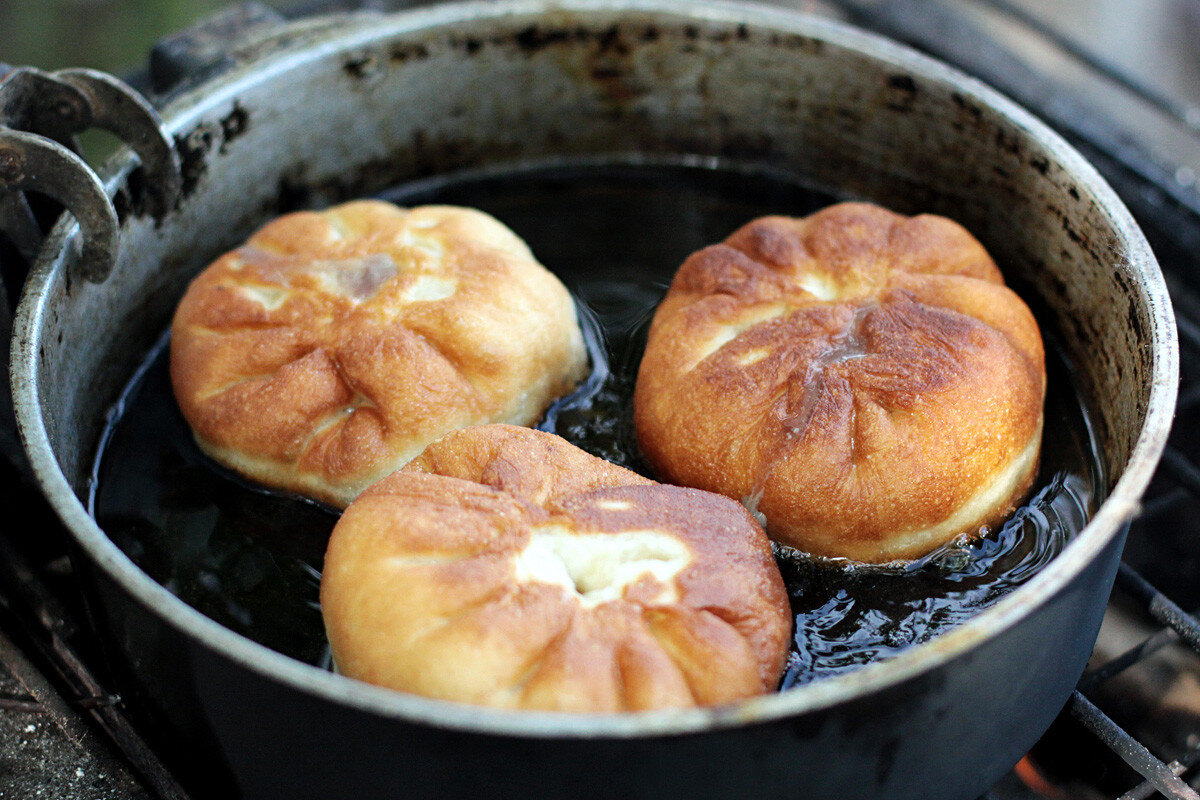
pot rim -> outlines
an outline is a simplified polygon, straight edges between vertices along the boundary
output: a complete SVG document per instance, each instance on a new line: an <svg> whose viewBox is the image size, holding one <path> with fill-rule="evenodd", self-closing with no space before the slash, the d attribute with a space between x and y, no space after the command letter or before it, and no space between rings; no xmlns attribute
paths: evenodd
<svg viewBox="0 0 1200 800"><path fill-rule="evenodd" d="M242 88L336 53L424 30L489 20L504 24L545 14L614 17L629 12L677 21L692 20L776 30L823 40L934 82L946 84L1005 117L1026 136L1054 153L1065 169L1096 198L1129 250L1129 270L1153 321L1148 336L1155 359L1143 426L1120 478L1086 527L1035 577L957 627L923 643L849 673L720 707L601 715L499 710L405 694L360 682L293 659L237 634L192 608L144 573L107 537L77 497L55 460L40 410L37 368L49 293L79 227L66 216L53 230L26 285L14 325L11 371L18 427L43 492L85 553L139 603L187 637L262 676L299 691L383 717L484 734L531 737L618 738L688 734L814 712L901 683L961 655L1022 619L1074 579L1120 531L1134 514L1165 446L1174 409L1179 366L1175 322L1164 280L1147 243L1120 199L1091 165L1063 139L1023 109L983 83L929 57L851 26L795 11L724 0L702 0L681 4L667 0L475 0L389 14L345 14L288 24L285 46L216 78L170 102L161 112L168 134L184 132L207 111L230 103ZM109 189L129 167L129 158L109 173Z"/></svg>

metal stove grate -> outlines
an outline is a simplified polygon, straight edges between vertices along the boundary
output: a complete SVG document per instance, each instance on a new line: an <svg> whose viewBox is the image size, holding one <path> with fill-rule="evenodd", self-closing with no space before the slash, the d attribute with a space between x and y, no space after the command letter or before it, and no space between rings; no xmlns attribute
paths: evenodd
<svg viewBox="0 0 1200 800"><path fill-rule="evenodd" d="M1200 763L1200 727L1196 731L1190 748L1179 757L1165 763L1154 755L1149 748L1115 722L1084 694L1118 675L1161 648L1179 641L1200 654L1200 623L1165 596L1128 564L1121 563L1117 579L1117 587L1139 601L1146 612L1162 626L1159 630L1125 653L1089 670L1080 681L1067 706L1068 713L1142 776L1146 779L1120 796L1119 800L1139 800L1150 797L1156 792L1174 800L1200 800L1200 793L1183 779ZM1142 517L1138 524L1144 526L1152 524L1153 520ZM1200 780L1200 774L1192 778Z"/></svg>

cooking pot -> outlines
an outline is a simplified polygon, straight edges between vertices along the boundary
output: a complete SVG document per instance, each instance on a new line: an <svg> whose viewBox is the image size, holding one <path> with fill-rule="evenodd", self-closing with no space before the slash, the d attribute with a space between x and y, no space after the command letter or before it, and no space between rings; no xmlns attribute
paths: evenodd
<svg viewBox="0 0 1200 800"><path fill-rule="evenodd" d="M1030 115L978 82L893 43L799 13L741 4L652 0L503 0L442 6L391 15L343 15L289 24L233 46L226 69L160 105L162 131L182 159L182 190L173 207L152 215L145 190L171 181L122 153L102 172L105 189L121 199L111 270L79 267L105 248L79 249L80 226L64 219L51 231L25 287L15 322L11 371L18 427L38 482L73 538L98 625L123 666L126 694L146 702L165 734L194 753L193 769L227 796L282 798L466 796L638 797L975 798L1030 748L1063 705L1085 665L1109 595L1128 523L1163 448L1173 408L1178 365L1173 319L1163 281L1144 239L1113 192L1078 154ZM165 325L191 276L279 210L366 195L409 180L465 168L501 168L520 163L620 158L629 163L666 156L756 164L904 211L951 215L979 237L1057 333L1094 423L1108 495L1088 525L1035 578L944 636L851 673L724 707L608 716L501 712L392 693L295 661L236 635L189 607L140 571L106 536L84 509L91 463L108 408Z"/></svg>

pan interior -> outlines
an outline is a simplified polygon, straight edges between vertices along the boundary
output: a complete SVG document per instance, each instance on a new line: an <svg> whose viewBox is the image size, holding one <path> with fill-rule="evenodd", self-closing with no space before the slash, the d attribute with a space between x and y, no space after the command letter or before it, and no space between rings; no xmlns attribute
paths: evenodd
<svg viewBox="0 0 1200 800"><path fill-rule="evenodd" d="M646 163L584 164L448 174L394 188L384 196L400 205L449 204L481 208L507 223L562 280L580 305L592 356L592 375L575 391L551 406L539 426L609 461L658 479L640 453L633 427L633 390L650 320L679 262L753 218L767 214L806 215L841 198L753 169L738 169L727 163ZM307 663L330 666L319 605L319 583L326 543L338 513L313 503L256 487L212 463L200 452L172 397L165 337L124 393L97 457L88 508L102 528L140 567L190 605L242 635ZM1086 415L1061 356L1051 347L1041 471L1030 499L1009 522L983 540L951 542L915 562L901 565L865 566L779 553L792 601L796 634L782 689L848 672L948 631L1032 577L1082 529L1099 503L1102 479Z"/></svg>

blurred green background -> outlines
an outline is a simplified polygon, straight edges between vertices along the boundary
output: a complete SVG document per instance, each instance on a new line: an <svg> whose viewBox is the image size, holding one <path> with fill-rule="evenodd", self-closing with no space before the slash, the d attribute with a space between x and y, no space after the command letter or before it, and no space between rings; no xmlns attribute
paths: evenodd
<svg viewBox="0 0 1200 800"><path fill-rule="evenodd" d="M0 0L0 63L54 69L66 67L92 67L120 74L144 61L152 44L167 34L176 32L230 4L229 0ZM295 4L295 0L260 0L263 5L283 10Z"/></svg>

